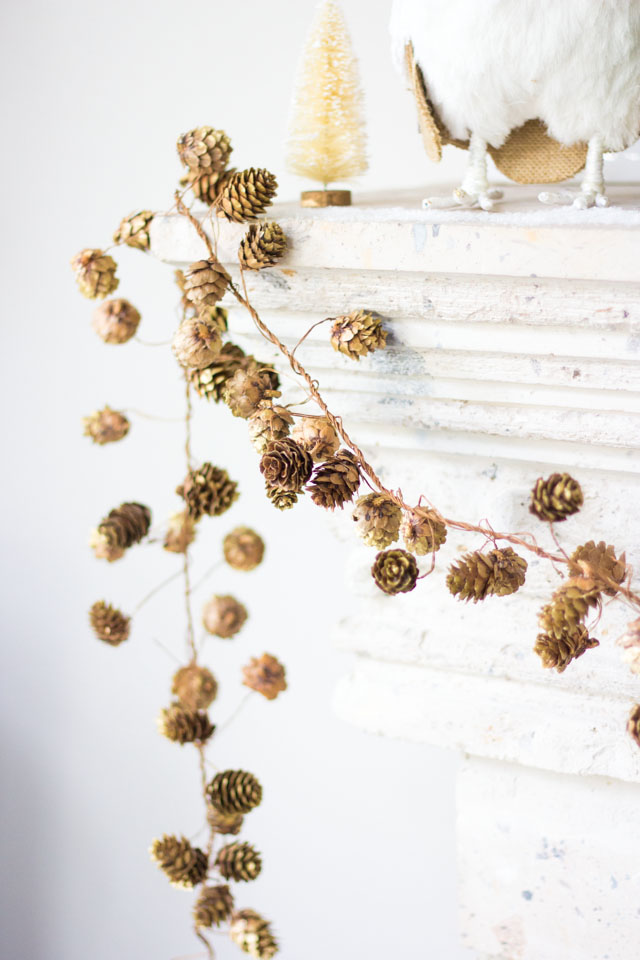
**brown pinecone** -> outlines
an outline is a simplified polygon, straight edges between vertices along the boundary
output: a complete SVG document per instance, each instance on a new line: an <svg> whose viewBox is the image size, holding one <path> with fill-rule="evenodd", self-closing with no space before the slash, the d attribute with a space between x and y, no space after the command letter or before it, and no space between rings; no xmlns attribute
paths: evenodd
<svg viewBox="0 0 640 960"><path fill-rule="evenodd" d="M195 663L191 663L179 669L174 675L172 682L172 693L176 695L181 704L190 711L194 712L207 709L216 698L218 690L218 684L210 670Z"/></svg>
<svg viewBox="0 0 640 960"><path fill-rule="evenodd" d="M96 411L88 417L83 418L84 435L91 437L94 443L101 445L119 441L126 436L130 428L130 422L125 415L106 406L102 410Z"/></svg>
<svg viewBox="0 0 640 960"><path fill-rule="evenodd" d="M553 594L551 602L543 607L539 615L539 622L543 633L554 637L559 640L574 635L578 627L582 625L591 608L598 608L601 603L601 591L599 586L596 582L582 578L570 578Z"/></svg>
<svg viewBox="0 0 640 960"><path fill-rule="evenodd" d="M278 487L273 487L266 483L265 488L267 497L277 509L282 510L290 509L298 502L298 493L283 490Z"/></svg>
<svg viewBox="0 0 640 960"><path fill-rule="evenodd" d="M225 835L237 835L242 828L244 820L243 815L235 812L225 814L220 812L212 804L207 804L207 822L211 829L220 834Z"/></svg>
<svg viewBox="0 0 640 960"><path fill-rule="evenodd" d="M245 269L258 270L273 266L285 254L287 243L286 237L281 227L276 222L265 222L251 225L240 245L238 255L240 263Z"/></svg>
<svg viewBox="0 0 640 960"><path fill-rule="evenodd" d="M70 260L80 292L86 297L90 299L104 298L115 291L119 284L119 279L115 276L117 267L116 263L112 257L106 254L102 250L88 248L81 251Z"/></svg>
<svg viewBox="0 0 640 960"><path fill-rule="evenodd" d="M631 672L637 675L640 674L640 618L628 623L625 633L616 640L617 645L623 648L623 653L622 657L623 661L629 665Z"/></svg>
<svg viewBox="0 0 640 960"><path fill-rule="evenodd" d="M184 275L184 294L199 313L205 306L215 306L223 297L227 289L230 278L223 266L215 259L197 261L190 266Z"/></svg>
<svg viewBox="0 0 640 960"><path fill-rule="evenodd" d="M284 691L287 687L285 676L285 667L274 657L266 653L259 658L252 658L249 664L243 668L243 684L253 690L263 695L266 699L271 700L275 699L279 693Z"/></svg>
<svg viewBox="0 0 640 960"><path fill-rule="evenodd" d="M208 866L206 854L200 849L192 846L186 838L179 838L173 835L164 835L159 839L155 839L150 850L150 855L167 876L173 886L187 888L191 888L201 883L206 877Z"/></svg>
<svg viewBox="0 0 640 960"><path fill-rule="evenodd" d="M251 365L246 368L240 368L227 380L222 393L222 397L234 416L246 419L259 410L262 405L280 396L280 392L273 388L273 381L270 371L260 369Z"/></svg>
<svg viewBox="0 0 640 960"><path fill-rule="evenodd" d="M346 449L342 449L334 456L330 457L317 467L308 486L312 501L316 504L325 508L334 509L339 506L342 510L345 503L351 501L360 484L360 475L358 463L353 453Z"/></svg>
<svg viewBox="0 0 640 960"><path fill-rule="evenodd" d="M289 434L291 426L294 422L293 418L286 408L279 406L265 406L253 413L248 420L249 435L255 449L260 453L264 453L271 442L285 439Z"/></svg>
<svg viewBox="0 0 640 960"><path fill-rule="evenodd" d="M271 204L276 193L278 185L275 177L265 169L257 169L251 168L246 170L233 174L220 192L216 203L218 216L233 222L241 223L254 220L262 214Z"/></svg>
<svg viewBox="0 0 640 960"><path fill-rule="evenodd" d="M309 452L315 462L321 462L335 455L340 445L340 440L334 428L325 417L305 417L295 423L292 433L292 438Z"/></svg>
<svg viewBox="0 0 640 960"><path fill-rule="evenodd" d="M114 344L123 344L134 336L138 328L141 317L139 312L126 299L111 299L100 305L93 314L92 327L94 331L105 343Z"/></svg>
<svg viewBox="0 0 640 960"><path fill-rule="evenodd" d="M227 885L219 885L214 887L203 887L194 907L193 914L195 926L209 928L220 925L230 917L234 906L233 898Z"/></svg>
<svg viewBox="0 0 640 960"><path fill-rule="evenodd" d="M187 709L180 703L176 701L168 708L162 710L158 719L158 724L161 734L171 741L176 742L182 745L195 742L200 743L206 742L214 732L215 728L210 722L206 713Z"/></svg>
<svg viewBox="0 0 640 960"><path fill-rule="evenodd" d="M566 473L561 474L555 473L547 478L538 478L531 494L530 512L542 520L553 522L561 522L579 511L583 504L583 493L579 483Z"/></svg>
<svg viewBox="0 0 640 960"><path fill-rule="evenodd" d="M221 172L202 172L195 170L188 170L180 181L180 186L190 188L196 198L206 205L211 206L216 202L222 190L232 176L237 172L235 168Z"/></svg>
<svg viewBox="0 0 640 960"><path fill-rule="evenodd" d="M91 543L96 557L112 561L120 558L126 549L139 542L147 535L151 521L151 511L145 506L138 503L124 503L110 511L106 518L102 520L93 535Z"/></svg>
<svg viewBox="0 0 640 960"><path fill-rule="evenodd" d="M207 173L219 173L224 172L233 149L230 140L224 131L217 130L209 126L204 126L194 129L181 136L177 143L177 149L180 160L190 170Z"/></svg>
<svg viewBox="0 0 640 960"><path fill-rule="evenodd" d="M257 567L262 561L264 555L265 545L261 537L249 527L237 527L224 537L223 544L223 551L226 562L234 569L247 572Z"/></svg>
<svg viewBox="0 0 640 960"><path fill-rule="evenodd" d="M188 515L195 521L199 520L203 515L219 516L228 510L239 495L237 491L237 484L229 478L228 472L207 462L196 469L190 470L182 485L176 487L176 493L184 499Z"/></svg>
<svg viewBox="0 0 640 960"><path fill-rule="evenodd" d="M400 533L408 550L416 555L421 556L437 551L447 539L447 528L439 516L434 510L418 506L406 512L401 523Z"/></svg>
<svg viewBox="0 0 640 960"><path fill-rule="evenodd" d="M313 462L310 454L289 437L269 444L266 451L262 456L260 463L260 470L264 477L267 484L284 491L299 492L310 477L313 469Z"/></svg>
<svg viewBox="0 0 640 960"><path fill-rule="evenodd" d="M172 350L178 361L183 367L193 369L201 369L213 363L220 353L222 345L220 330L216 323L200 315L196 317L187 317L182 320L173 338L172 345Z"/></svg>
<svg viewBox="0 0 640 960"><path fill-rule="evenodd" d="M217 326L221 334L228 332L228 310L218 305L210 306L205 304L200 310L198 316L204 321L212 323Z"/></svg>
<svg viewBox="0 0 640 960"><path fill-rule="evenodd" d="M631 711L627 725L627 731L640 748L640 705L636 704Z"/></svg>
<svg viewBox="0 0 640 960"><path fill-rule="evenodd" d="M569 568L572 575L596 581L601 586L602 592L609 596L615 596L617 592L617 586L622 583L626 575L626 557L624 553L617 559L614 547L601 541L597 544L592 540L574 550L570 559Z"/></svg>
<svg viewBox="0 0 640 960"><path fill-rule="evenodd" d="M348 315L335 318L331 330L331 343L334 349L355 360L376 350L384 348L386 344L387 333L384 329L380 318L365 311L354 311Z"/></svg>
<svg viewBox="0 0 640 960"><path fill-rule="evenodd" d="M402 517L402 512L399 506L385 493L370 493L358 499L352 516L357 526L358 532L366 544L375 547L380 550L385 548L398 539L400 524Z"/></svg>
<svg viewBox="0 0 640 960"><path fill-rule="evenodd" d="M230 937L242 950L258 960L272 960L278 951L278 944L272 933L268 922L253 910L247 909L232 914L230 930Z"/></svg>
<svg viewBox="0 0 640 960"><path fill-rule="evenodd" d="M245 356L244 350L232 343L226 342L220 352L211 364L201 369L187 369L187 376L190 383L201 397L218 402L222 399L224 388L228 380L240 369L246 369L251 363L251 358Z"/></svg>
<svg viewBox="0 0 640 960"><path fill-rule="evenodd" d="M116 244L125 244L131 247L145 251L150 250L150 240L149 227L154 215L152 211L147 210L143 210L131 214L123 218L119 226L113 235L113 239Z"/></svg>
<svg viewBox="0 0 640 960"><path fill-rule="evenodd" d="M485 554L479 551L468 553L451 565L447 579L447 586L451 593L460 600L477 602L490 595L505 596L516 592L524 583L528 563L510 547L495 549Z"/></svg>
<svg viewBox="0 0 640 960"><path fill-rule="evenodd" d="M245 842L237 842L227 845L219 850L215 863L222 877L227 880L242 881L248 882L257 878L261 872L262 864L261 857L254 847Z"/></svg>
<svg viewBox="0 0 640 960"><path fill-rule="evenodd" d="M247 609L232 596L213 596L203 609L203 624L208 633L226 639L232 638L241 630L248 617Z"/></svg>
<svg viewBox="0 0 640 960"><path fill-rule="evenodd" d="M207 795L210 803L222 814L247 813L259 805L262 798L262 787L254 775L242 770L228 770L216 774L207 789Z"/></svg>
<svg viewBox="0 0 640 960"><path fill-rule="evenodd" d="M547 634L539 634L533 650L540 657L544 668L554 668L560 673L564 671L571 661L578 658L587 650L599 646L599 641L589 637L587 628L579 625L569 631L565 632L561 637L552 636Z"/></svg>
<svg viewBox="0 0 640 960"><path fill-rule="evenodd" d="M94 632L99 639L113 646L117 646L129 638L131 620L118 609L99 600L91 606L89 613L90 624Z"/></svg>
<svg viewBox="0 0 640 960"><path fill-rule="evenodd" d="M419 570L414 557L409 553L401 549L378 552L371 570L372 576L378 587L388 595L411 592L416 586Z"/></svg>
<svg viewBox="0 0 640 960"><path fill-rule="evenodd" d="M188 548L195 538L196 530L195 521L188 515L187 511L173 513L169 519L168 526L163 545L164 549L170 552L178 554L185 554Z"/></svg>

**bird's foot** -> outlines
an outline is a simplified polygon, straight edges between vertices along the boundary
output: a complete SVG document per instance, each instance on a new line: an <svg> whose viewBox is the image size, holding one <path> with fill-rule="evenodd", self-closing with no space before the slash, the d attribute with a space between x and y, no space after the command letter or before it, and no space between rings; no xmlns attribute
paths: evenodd
<svg viewBox="0 0 640 960"><path fill-rule="evenodd" d="M447 197L440 196L423 199L423 209L482 209L488 212L494 208L494 201L503 198L503 190L489 188L485 190L469 191L461 187L453 191L452 195Z"/></svg>
<svg viewBox="0 0 640 960"><path fill-rule="evenodd" d="M604 191L604 186L598 185L593 187L583 186L579 191L563 190L552 192L541 192L538 196L539 201L544 204L551 205L571 206L577 209L587 209L593 207L605 207L609 206L609 200Z"/></svg>

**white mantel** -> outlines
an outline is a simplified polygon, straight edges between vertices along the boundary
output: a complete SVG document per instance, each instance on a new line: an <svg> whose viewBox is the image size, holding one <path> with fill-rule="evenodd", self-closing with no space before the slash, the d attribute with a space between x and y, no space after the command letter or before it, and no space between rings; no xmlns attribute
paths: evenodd
<svg viewBox="0 0 640 960"><path fill-rule="evenodd" d="M527 513L529 491L537 476L566 469L580 480L587 498L582 512L557 528L567 549L593 537L627 548L628 561L640 572L640 216L640 190L614 186L610 210L552 211L537 206L532 189L510 188L510 200L498 213L421 211L418 193L372 197L349 209L308 212L288 203L272 208L292 243L280 267L247 276L251 301L283 340L292 346L316 320L358 308L374 309L388 320L389 348L356 364L330 349L327 325L315 328L300 355L334 408L387 480L410 499L424 493L447 515L476 522L487 517L497 530L533 530L542 544L549 543L546 528ZM458 792L461 933L482 960L636 960L640 938L640 836L636 825L640 800L640 752L623 731L631 703L640 700L640 681L622 664L614 641L629 617L621 603L607 608L596 634L602 643L560 674L543 670L531 649L536 635L536 611L558 581L542 562L531 556L527 584L518 595L469 606L454 601L443 584L447 564L463 550L479 546L478 538L450 534L434 574L409 595L390 599L379 593L368 576L373 551L355 543L345 515L344 536L351 546L352 615L336 628L337 644L355 654L355 667L335 693L340 715L370 731L452 747L468 755ZM205 255L203 245L185 219L167 215L152 223L152 249L159 258L182 266ZM276 359L241 311L233 311L234 339L262 357ZM219 257L231 268L243 228L221 223L216 229Z"/></svg>

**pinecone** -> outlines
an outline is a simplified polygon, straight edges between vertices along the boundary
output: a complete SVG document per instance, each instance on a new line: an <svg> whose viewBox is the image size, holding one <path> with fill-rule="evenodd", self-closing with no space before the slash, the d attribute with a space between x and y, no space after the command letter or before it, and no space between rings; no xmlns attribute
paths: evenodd
<svg viewBox="0 0 640 960"><path fill-rule="evenodd" d="M212 805L208 803L207 808L207 822L211 829L217 833L224 835L237 835L242 828L244 818L242 814L233 812L228 814L224 814L219 811Z"/></svg>
<svg viewBox="0 0 640 960"><path fill-rule="evenodd" d="M213 306L203 305L199 312L199 317L204 321L212 323L217 326L221 334L228 332L228 310L218 305Z"/></svg>
<svg viewBox="0 0 640 960"><path fill-rule="evenodd" d="M298 501L298 493L289 491L285 491L278 487L272 487L267 483L265 486L267 498L271 501L276 508L282 511L283 510L291 509Z"/></svg>
<svg viewBox="0 0 640 960"><path fill-rule="evenodd" d="M251 270L260 270L274 265L285 253L287 242L284 232L276 222L265 222L250 226L239 247L238 255L241 266Z"/></svg>
<svg viewBox="0 0 640 960"><path fill-rule="evenodd" d="M227 770L217 774L207 788L207 795L210 803L222 814L247 813L259 805L262 798L262 788L258 780L252 774L242 770Z"/></svg>
<svg viewBox="0 0 640 960"><path fill-rule="evenodd" d="M172 345L173 352L179 362L183 367L193 369L201 369L213 363L218 358L222 345L220 330L216 323L206 319L200 315L196 317L187 317L182 320L173 338Z"/></svg>
<svg viewBox="0 0 640 960"><path fill-rule="evenodd" d="M173 835L164 835L159 839L155 839L150 850L151 857L165 873L173 886L187 888L191 888L199 884L205 879L208 867L206 854L200 849L192 846L186 838L179 838Z"/></svg>
<svg viewBox="0 0 640 960"><path fill-rule="evenodd" d="M190 170L180 179L180 186L190 188L196 198L209 207L215 204L222 190L232 176L237 172L236 168L232 168L223 172L202 172L195 170Z"/></svg>
<svg viewBox="0 0 640 960"><path fill-rule="evenodd" d="M234 569L247 572L257 567L262 561L264 555L265 545L261 537L249 527L237 527L226 536L223 541L223 551L226 562Z"/></svg>
<svg viewBox="0 0 640 960"><path fill-rule="evenodd" d="M102 250L86 248L72 258L71 263L80 292L89 299L101 299L115 291L119 284L119 279L115 276L117 267L116 263L112 257L106 254Z"/></svg>
<svg viewBox="0 0 640 960"><path fill-rule="evenodd" d="M579 625L564 633L561 638L545 634L539 634L533 650L540 657L544 668L555 668L559 674L564 671L571 661L578 658L587 650L599 646L599 641L589 637L587 628Z"/></svg>
<svg viewBox="0 0 640 960"><path fill-rule="evenodd" d="M213 887L203 887L199 897L194 907L193 914L195 926L209 928L220 925L230 918L234 905L233 898L227 885L220 885Z"/></svg>
<svg viewBox="0 0 640 960"><path fill-rule="evenodd" d="M147 535L151 521L151 511L146 506L133 502L122 504L118 507L111 510L105 519L101 522L92 536L91 544L96 558L103 558L112 561L120 558L126 549L139 542Z"/></svg>
<svg viewBox="0 0 640 960"><path fill-rule="evenodd" d="M566 473L561 474L555 473L545 479L541 478L538 479L531 493L530 512L543 520L554 522L561 522L579 511L583 504L583 494L579 483Z"/></svg>
<svg viewBox="0 0 640 960"><path fill-rule="evenodd" d="M524 584L528 563L510 547L496 549L486 553L476 551L466 554L459 560L452 564L446 581L449 591L460 600L477 602L490 595L505 596L514 593Z"/></svg>
<svg viewBox="0 0 640 960"><path fill-rule="evenodd" d="M141 317L139 312L126 299L111 299L100 305L93 314L92 327L94 331L105 343L114 344L123 344L134 336L138 328Z"/></svg>
<svg viewBox="0 0 640 960"><path fill-rule="evenodd" d="M185 288L186 280L184 272L177 268L174 272L174 280L180 291L181 295L181 305L184 310L188 310L193 308L193 305L186 295Z"/></svg>
<svg viewBox="0 0 640 960"><path fill-rule="evenodd" d="M183 745L187 743L205 743L211 736L215 729L205 712L188 710L180 703L176 701L167 709L162 710L158 719L159 732L168 739Z"/></svg>
<svg viewBox="0 0 640 960"><path fill-rule="evenodd" d="M297 493L310 478L313 468L313 462L310 454L289 437L281 440L270 443L260 462L260 470L265 479L266 483L281 490Z"/></svg>
<svg viewBox="0 0 640 960"><path fill-rule="evenodd" d="M189 267L184 276L184 294L199 313L205 306L215 306L223 297L229 284L230 278L223 266L215 259L197 261Z"/></svg>
<svg viewBox="0 0 640 960"><path fill-rule="evenodd" d="M122 613L119 609L107 604L103 601L98 601L91 606L89 613L90 624L94 632L99 639L113 646L117 646L128 639L130 631L130 618Z"/></svg>
<svg viewBox="0 0 640 960"><path fill-rule="evenodd" d="M217 856L215 863L222 877L227 880L242 881L248 882L257 878L261 872L262 864L260 855L251 845L245 842L236 842L221 848Z"/></svg>
<svg viewBox="0 0 640 960"><path fill-rule="evenodd" d="M340 352L351 358L359 361L360 357L379 349L385 348L387 333L383 328L381 319L365 311L354 311L348 315L335 318L331 331L331 343L335 350Z"/></svg>
<svg viewBox="0 0 640 960"><path fill-rule="evenodd" d="M185 554L188 548L195 538L196 530L195 521L188 515L187 511L173 513L169 519L168 526L163 545L164 549L170 552L178 554Z"/></svg>
<svg viewBox="0 0 640 960"><path fill-rule="evenodd" d="M131 214L123 219L114 234L113 239L116 244L125 244L131 247L145 251L150 250L150 240L149 227L154 215L152 211L146 210L142 210Z"/></svg>
<svg viewBox="0 0 640 960"><path fill-rule="evenodd" d="M273 388L273 381L270 371L260 369L251 365L246 369L240 368L227 380L222 393L222 397L234 416L247 419L259 410L262 405L271 400L280 396L280 392Z"/></svg>
<svg viewBox="0 0 640 960"><path fill-rule="evenodd" d="M410 592L415 588L419 572L415 558L409 553L401 549L378 552L371 570L372 576L378 587L385 593L391 595Z"/></svg>
<svg viewBox="0 0 640 960"><path fill-rule="evenodd" d="M616 643L623 648L623 653L622 657L623 661L629 665L631 672L637 675L640 674L640 618L628 623L625 633L617 639Z"/></svg>
<svg viewBox="0 0 640 960"><path fill-rule="evenodd" d="M380 550L385 548L398 539L400 524L402 517L402 512L399 506L385 493L370 493L358 499L352 516L357 525L358 531L365 543Z"/></svg>
<svg viewBox="0 0 640 960"><path fill-rule="evenodd" d="M287 688L284 666L274 657L266 653L259 658L252 658L249 664L242 669L243 684L253 690L261 694L268 700L273 700Z"/></svg>
<svg viewBox="0 0 640 960"><path fill-rule="evenodd" d="M336 454L340 445L340 440L334 428L325 417L306 417L296 422L292 432L292 438L309 452L315 462L322 462Z"/></svg>
<svg viewBox="0 0 640 960"><path fill-rule="evenodd" d="M179 669L174 675L172 682L172 693L176 695L181 704L189 711L196 712L200 710L206 710L216 698L218 690L218 684L210 670L195 663L191 663Z"/></svg>
<svg viewBox="0 0 640 960"><path fill-rule="evenodd" d="M607 545L603 540L597 544L592 540L574 550L570 559L569 568L572 575L596 581L601 586L602 592L609 596L615 596L617 592L617 585L622 583L626 575L626 557L623 553L619 559L615 556L615 548L611 545Z"/></svg>
<svg viewBox="0 0 640 960"><path fill-rule="evenodd" d="M241 630L248 617L246 608L230 595L214 596L205 606L203 610L203 624L208 633L226 639L232 638Z"/></svg>
<svg viewBox="0 0 640 960"><path fill-rule="evenodd" d="M248 421L249 435L255 449L260 453L264 453L271 442L277 441L287 438L294 420L286 408L279 406L267 406L258 410L249 417Z"/></svg>
<svg viewBox="0 0 640 960"><path fill-rule="evenodd" d="M237 491L237 484L229 478L228 472L207 462L197 469L190 470L182 485L176 488L176 493L184 499L187 513L193 520L197 521L204 515L219 516L228 510L239 495Z"/></svg>
<svg viewBox="0 0 640 960"><path fill-rule="evenodd" d="M124 414L111 409L107 404L102 410L96 411L88 417L83 418L84 435L91 437L94 443L101 445L119 441L126 436L130 428L130 422Z"/></svg>
<svg viewBox="0 0 640 960"><path fill-rule="evenodd" d="M228 380L240 369L245 369L251 364L251 358L245 356L244 351L233 343L226 342L213 362L202 369L187 369L187 376L190 383L201 397L218 402L222 399L224 388Z"/></svg>
<svg viewBox="0 0 640 960"><path fill-rule="evenodd" d="M203 126L192 130L181 136L177 143L177 149L181 162L191 170L208 174L224 172L233 149L230 140L224 131L217 130L209 126Z"/></svg>
<svg viewBox="0 0 640 960"><path fill-rule="evenodd" d="M447 528L439 516L434 510L418 506L406 512L401 523L400 532L405 544L406 549L415 554L421 556L437 551L447 539Z"/></svg>
<svg viewBox="0 0 640 960"><path fill-rule="evenodd" d="M217 201L217 208L218 216L233 222L241 223L257 219L271 204L278 187L276 178L266 170L250 168L246 170L233 174L219 194Z"/></svg>
<svg viewBox="0 0 640 960"><path fill-rule="evenodd" d="M269 923L253 910L247 909L232 914L230 930L230 937L242 950L258 960L271 960L278 951L277 942L271 931Z"/></svg>
<svg viewBox="0 0 640 960"><path fill-rule="evenodd" d="M360 484L360 475L358 463L353 453L346 449L342 449L334 456L330 457L317 467L308 486L312 500L315 504L332 510L339 506L342 510L344 503L351 501Z"/></svg>
<svg viewBox="0 0 640 960"><path fill-rule="evenodd" d="M627 725L627 731L640 748L640 705L635 705L631 711Z"/></svg>
<svg viewBox="0 0 640 960"><path fill-rule="evenodd" d="M567 636L575 635L577 628L582 625L590 609L599 607L601 603L601 590L596 582L582 578L570 578L553 594L551 602L543 607L539 615L539 622L543 633L554 637L559 640L563 640Z"/></svg>

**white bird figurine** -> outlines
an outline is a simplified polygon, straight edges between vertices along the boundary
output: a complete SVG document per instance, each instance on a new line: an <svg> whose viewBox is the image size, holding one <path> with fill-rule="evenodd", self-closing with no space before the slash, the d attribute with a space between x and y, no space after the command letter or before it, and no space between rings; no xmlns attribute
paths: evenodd
<svg viewBox="0 0 640 960"><path fill-rule="evenodd" d="M487 175L487 152L491 154L499 167L509 176L514 157L533 136L539 157L548 156L547 174L520 182L549 182L567 178L585 166L581 190L539 194L542 202L568 204L581 208L607 205L603 173L603 153L620 151L631 145L640 135L640 0L394 0L390 24L395 62L401 70L408 69L421 114L421 123L429 154L437 160L441 141L469 147L469 171L452 199L437 197L424 201L429 206L477 206L490 210L501 191L490 190Z"/></svg>

